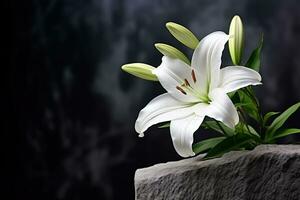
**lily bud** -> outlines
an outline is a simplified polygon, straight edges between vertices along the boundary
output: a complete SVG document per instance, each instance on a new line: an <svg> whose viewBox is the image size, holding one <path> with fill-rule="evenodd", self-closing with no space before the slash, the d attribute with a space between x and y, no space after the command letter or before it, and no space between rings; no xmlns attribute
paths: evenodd
<svg viewBox="0 0 300 200"><path fill-rule="evenodd" d="M189 30L183 26L172 22L168 22L166 25L167 28L172 35L179 41L183 44L192 49L195 49L197 46L199 42L199 41L193 33Z"/></svg>
<svg viewBox="0 0 300 200"><path fill-rule="evenodd" d="M190 62L188 58L180 51L174 47L163 43L156 43L155 46L157 50L161 53L166 56L168 56L172 58L176 58L181 60L187 64L190 65Z"/></svg>
<svg viewBox="0 0 300 200"><path fill-rule="evenodd" d="M234 65L239 65L241 61L244 45L244 34L243 25L240 17L236 15L232 18L229 30L229 36L230 34L229 43L229 50L232 61Z"/></svg>
<svg viewBox="0 0 300 200"><path fill-rule="evenodd" d="M126 64L121 67L124 71L137 77L147 80L154 81L158 81L157 77L152 72L155 68L155 67L142 63L132 63L130 64Z"/></svg>

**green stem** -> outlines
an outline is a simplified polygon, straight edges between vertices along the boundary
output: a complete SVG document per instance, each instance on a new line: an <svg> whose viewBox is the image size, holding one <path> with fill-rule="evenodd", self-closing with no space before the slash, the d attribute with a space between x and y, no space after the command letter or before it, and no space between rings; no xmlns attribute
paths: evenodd
<svg viewBox="0 0 300 200"><path fill-rule="evenodd" d="M239 110L241 115L240 115L242 119L243 123L246 127L249 133L252 134L248 125L246 121L245 114L244 116L244 111L241 109L237 109Z"/></svg>
<svg viewBox="0 0 300 200"><path fill-rule="evenodd" d="M244 88L243 90L246 94L246 95L250 97L251 99L255 104L257 108L259 117L259 134L263 137L264 137L262 133L263 125L263 119L262 115L261 108L256 97L253 95L251 91L249 91L248 87Z"/></svg>

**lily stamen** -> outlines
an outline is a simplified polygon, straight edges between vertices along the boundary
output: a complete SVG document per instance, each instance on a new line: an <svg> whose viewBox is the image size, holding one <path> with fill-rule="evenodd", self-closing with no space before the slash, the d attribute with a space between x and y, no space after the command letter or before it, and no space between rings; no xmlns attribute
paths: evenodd
<svg viewBox="0 0 300 200"><path fill-rule="evenodd" d="M185 95L187 94L181 87L177 86L176 87L177 91L178 90Z"/></svg>
<svg viewBox="0 0 300 200"><path fill-rule="evenodd" d="M185 85L190 87L190 85L187 79L184 79L185 83Z"/></svg>
<svg viewBox="0 0 300 200"><path fill-rule="evenodd" d="M191 73L192 77L193 80L195 84L196 82L196 78L195 73L193 68Z"/></svg>

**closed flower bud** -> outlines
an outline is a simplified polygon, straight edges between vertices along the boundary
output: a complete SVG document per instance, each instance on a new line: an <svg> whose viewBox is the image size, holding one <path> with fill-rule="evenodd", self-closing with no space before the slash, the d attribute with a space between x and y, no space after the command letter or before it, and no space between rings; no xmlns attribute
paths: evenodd
<svg viewBox="0 0 300 200"><path fill-rule="evenodd" d="M229 43L229 50L232 61L234 65L239 65L241 61L244 45L244 34L243 25L240 17L236 15L232 18L229 30L229 36L230 34Z"/></svg>
<svg viewBox="0 0 300 200"><path fill-rule="evenodd" d="M199 42L199 41L193 33L189 30L183 26L172 22L168 22L166 25L167 28L172 35L179 41L183 44L192 49L195 49L197 46Z"/></svg>
<svg viewBox="0 0 300 200"><path fill-rule="evenodd" d="M166 44L160 43L156 43L155 46L157 50L161 53L166 56L168 56L172 58L176 58L181 60L187 64L190 65L190 62L188 58L180 51L174 47Z"/></svg>
<svg viewBox="0 0 300 200"><path fill-rule="evenodd" d="M132 63L130 64L126 64L121 67L124 71L137 77L147 80L154 81L158 81L156 75L152 74L152 70L156 69L155 68L155 67L142 63Z"/></svg>

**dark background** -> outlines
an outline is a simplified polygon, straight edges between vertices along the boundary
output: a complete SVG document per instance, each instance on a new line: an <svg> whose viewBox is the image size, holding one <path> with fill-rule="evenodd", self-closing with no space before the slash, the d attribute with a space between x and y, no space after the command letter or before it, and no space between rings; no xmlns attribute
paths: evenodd
<svg viewBox="0 0 300 200"><path fill-rule="evenodd" d="M163 92L159 84L141 80L122 72L119 66L131 62L143 62L158 66L162 57L152 45L156 42L164 42L172 44L186 52L190 56L191 52L175 41L165 28L165 22L174 21L189 27L200 38L213 31L220 30L227 32L230 21L234 14L239 14L244 21L246 34L246 58L257 44L260 34L264 33L265 43L263 51L263 66L261 72L264 84L257 89L258 96L265 111L281 111L300 100L300 1L258 0L236 1L189 0L185 1L163 0L29 0L11 3L13 35L11 57L12 66L11 89L13 107L11 111L15 116L14 127L18 130L13 134L16 145L15 153L16 169L10 185L14 195L21 199L134 199L134 173L136 169L157 163L180 159L173 148L168 129L163 130L150 129L142 140L134 131L134 123L138 113L150 99ZM300 115L298 111L288 122L286 126L299 127ZM300 137L293 136L281 141L285 143L296 142ZM224 56L224 63L230 63Z"/></svg>

